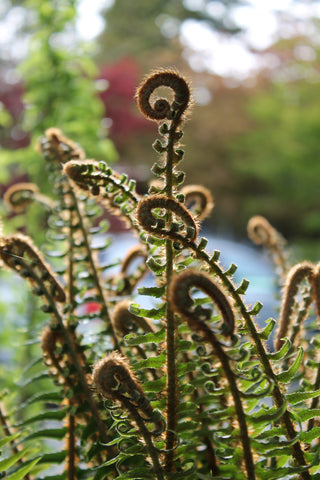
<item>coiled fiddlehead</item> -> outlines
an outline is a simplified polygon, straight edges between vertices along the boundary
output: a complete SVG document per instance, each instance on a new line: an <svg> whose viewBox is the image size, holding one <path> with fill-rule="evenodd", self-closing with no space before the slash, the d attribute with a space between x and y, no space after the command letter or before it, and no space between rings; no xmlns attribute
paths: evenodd
<svg viewBox="0 0 320 480"><path fill-rule="evenodd" d="M15 184L7 189L3 197L5 203L11 208L15 211L20 212L24 210L28 205L35 201L43 205L47 210L52 210L53 206L53 201L48 197L44 195L40 194L38 187L33 183L29 183L24 182Z"/></svg>
<svg viewBox="0 0 320 480"><path fill-rule="evenodd" d="M299 290L299 288L303 280L307 280L312 288L314 275L314 265L310 262L301 262L295 266L289 271L284 288L280 313L279 318L278 330L277 330L275 338L275 346L276 350L279 350L283 344L283 339L287 334L295 305L295 298ZM304 317L306 316L308 310L306 309ZM312 299L312 295L309 302L309 306ZM299 320L302 321L303 317Z"/></svg>
<svg viewBox="0 0 320 480"><path fill-rule="evenodd" d="M63 171L74 183L79 188L89 194L94 196L104 206L110 210L113 214L118 215L128 224L132 227L137 228L133 221L133 212L140 198L135 191L135 181L129 180L127 176L122 176L115 172L104 162L98 162L94 160L85 160L83 161L71 161L65 164Z"/></svg>
<svg viewBox="0 0 320 480"><path fill-rule="evenodd" d="M93 383L96 389L103 397L120 403L124 409L128 411L130 415L137 425L144 440L153 463L154 471L158 480L164 480L163 470L160 464L158 453L153 443L152 435L158 435L163 432L164 426L162 417L154 410L144 392L135 375L131 369L126 358L115 351L113 351L95 365L92 374ZM146 426L146 422L151 422L155 424L156 430L152 433Z"/></svg>
<svg viewBox="0 0 320 480"><path fill-rule="evenodd" d="M157 121L167 119L173 119L177 122L179 122L183 114L190 104L190 89L188 84L185 79L175 72L168 70L157 71L148 76L139 88L136 95L138 105L141 111L148 119ZM152 105L150 102L151 96L156 89L163 86L170 87L174 92L174 101L170 104L167 99L161 98L156 99Z"/></svg>
<svg viewBox="0 0 320 480"><path fill-rule="evenodd" d="M185 204L195 217L197 221L201 221L209 216L214 206L214 202L210 191L206 188L201 185L188 185L184 187L179 191L185 196ZM193 202L194 204L190 210L188 205L192 204Z"/></svg>
<svg viewBox="0 0 320 480"><path fill-rule="evenodd" d="M129 310L130 304L131 302L127 300L122 300L124 301L118 302L113 312L112 319L113 325L115 330L119 333L124 336L140 327L144 332L154 332L155 330L152 324L146 319L133 314Z"/></svg>
<svg viewBox="0 0 320 480"><path fill-rule="evenodd" d="M233 310L227 298L221 289L205 274L192 269L188 269L173 277L170 285L169 300L174 309L188 324L190 329L197 333L203 335L206 341L210 343L221 364L228 381L233 398L240 429L240 433L244 456L248 480L255 480L255 471L247 425L240 395L234 374L230 365L230 362L215 334L207 323L208 317L207 313L202 308L198 309L192 309L193 301L190 295L190 291L192 287L199 288L209 295L220 310L223 319L222 334L227 335L231 335L234 330L234 315Z"/></svg>
<svg viewBox="0 0 320 480"><path fill-rule="evenodd" d="M34 288L34 294L45 297L50 306L54 305L54 301L62 303L66 301L66 296L63 288L57 279L50 266L45 261L42 255L27 236L17 234L10 237L5 237L0 240L0 256L6 265L17 272L22 277L28 279Z"/></svg>
<svg viewBox="0 0 320 480"><path fill-rule="evenodd" d="M162 195L155 195L142 199L138 204L136 213L137 219L142 228L148 232L154 235L166 238L175 241L179 241L186 239L195 240L197 236L198 230L197 224L191 214L184 206L176 200ZM165 218L163 217L156 216L153 211L155 209L164 209L166 213L173 215L181 222L182 220L182 225L173 221L167 228ZM183 234L181 231L183 227Z"/></svg>
<svg viewBox="0 0 320 480"><path fill-rule="evenodd" d="M248 223L247 229L249 238L257 245L261 245L268 249L270 252L276 267L279 269L280 279L283 281L289 269L284 246L286 242L284 238L280 234L263 216L258 215L251 218Z"/></svg>
<svg viewBox="0 0 320 480"><path fill-rule="evenodd" d="M45 136L39 140L38 149L48 161L52 161L59 164L63 164L73 159L76 160L85 160L85 154L81 147L74 142L63 135L61 131L57 128L53 128L46 129Z"/></svg>
<svg viewBox="0 0 320 480"><path fill-rule="evenodd" d="M138 283L148 272L148 268L146 262L148 255L147 249L145 245L137 245L129 249L125 257L122 262L121 266L121 270L118 276L116 276L115 280L119 285L117 288L117 293L122 295L126 295L131 294L134 289ZM135 267L133 272L130 272L130 270L137 259L142 261Z"/></svg>

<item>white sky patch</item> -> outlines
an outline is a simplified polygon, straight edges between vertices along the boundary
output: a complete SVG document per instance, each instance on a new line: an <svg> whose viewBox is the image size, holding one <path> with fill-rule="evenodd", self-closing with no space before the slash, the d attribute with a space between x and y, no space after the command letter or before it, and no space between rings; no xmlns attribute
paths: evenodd
<svg viewBox="0 0 320 480"><path fill-rule="evenodd" d="M249 71L253 70L256 66L256 56L249 51L242 42L231 36L228 37L224 35L216 33L195 21L191 20L183 23L180 39L183 45L191 48L186 55L192 68L197 71L205 70L223 76L235 76L239 78L245 78Z"/></svg>
<svg viewBox="0 0 320 480"><path fill-rule="evenodd" d="M104 27L104 22L102 18L99 13L102 8L106 8L112 5L113 0L82 0L79 5L78 13L78 17L76 22L76 26L77 30L81 37L85 40L91 40L101 33Z"/></svg>
<svg viewBox="0 0 320 480"><path fill-rule="evenodd" d="M232 16L236 24L245 29L245 33L243 36L250 46L257 49L264 49L271 45L276 38L276 35L278 23L274 14L270 10L265 2L260 2L255 8L248 6L236 8Z"/></svg>

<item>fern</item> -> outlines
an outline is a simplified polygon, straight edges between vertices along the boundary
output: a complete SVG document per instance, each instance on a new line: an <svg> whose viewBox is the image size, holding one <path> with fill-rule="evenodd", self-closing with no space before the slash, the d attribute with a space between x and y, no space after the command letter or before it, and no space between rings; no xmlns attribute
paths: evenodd
<svg viewBox="0 0 320 480"><path fill-rule="evenodd" d="M319 266L308 262L290 267L281 235L262 217L254 217L248 224L249 236L257 243L266 245L275 262L284 291L279 321L270 318L261 331L256 325L255 318L263 306L258 302L250 308L245 301L249 280L235 281L236 265L232 264L226 269L219 263L220 251L207 252L207 239L199 236L200 223L212 210L213 200L209 192L201 186L182 186L185 174L180 170L184 152L181 147L182 129L191 101L190 85L175 71L159 70L147 77L137 91L137 101L141 111L147 118L158 123L160 137L153 146L160 157L151 168L156 178L145 197L136 193L134 180L117 173L103 161L87 160L82 149L56 129L49 129L39 143L39 148L46 162L54 188L52 195L42 194L34 184L17 184L6 191L4 199L7 206L20 212L36 201L45 208L48 218L47 241L40 251L28 235L1 236L0 253L3 267L13 270L29 284L44 314L35 330L37 354L21 375L15 390L2 396L0 414L3 437L0 441L0 468L7 479L139 479L166 480L174 478L199 479L272 480L288 478L308 480L319 478L319 421L320 369L318 356ZM104 263L105 253L111 242L105 221L99 220L104 209L121 216L137 238L137 245L124 254L121 262ZM173 92L172 100L156 97L158 87L169 87ZM145 309L136 302L137 293L151 298L153 306ZM154 276L153 286L139 287L140 282L147 273ZM110 267L118 269L114 275L109 273ZM273 331L277 323L276 335L273 341ZM274 340L274 350L268 349Z"/></svg>

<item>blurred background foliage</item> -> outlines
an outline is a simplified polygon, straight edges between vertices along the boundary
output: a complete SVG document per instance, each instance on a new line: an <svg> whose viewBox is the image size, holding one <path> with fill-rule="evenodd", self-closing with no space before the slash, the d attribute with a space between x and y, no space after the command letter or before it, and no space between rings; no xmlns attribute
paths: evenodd
<svg viewBox="0 0 320 480"><path fill-rule="evenodd" d="M1 51L0 92L0 160L1 164L0 179L2 192L17 179L31 179L41 184L41 190L48 190L50 186L34 147L39 136L50 126L57 126L85 148L89 156L109 161L118 160L119 168L136 177L143 192L153 160L150 146L155 136L155 129L138 114L134 99L135 90L144 74L155 68L174 65L190 79L194 89L195 105L191 121L185 129L187 183L203 183L212 190L216 203L216 209L209 227L216 232L244 236L248 217L258 213L264 215L289 239L311 244L315 258L319 251L320 218L318 213L320 128L319 20L313 13L317 1L287 1L288 8L274 13L278 28L272 45L259 50L247 44L248 50L257 58L257 66L244 76L218 74L208 66L205 52L195 51L183 34L185 25L193 21L223 38L243 40L245 27L234 11L249 2L238 0L120 0L101 2L101 18L104 26L83 39L77 26L79 13L84 6L90 9L88 0L4 0L1 5L1 24L12 30L12 37ZM299 16L299 10L290 7L301 3L310 8L310 15Z"/></svg>

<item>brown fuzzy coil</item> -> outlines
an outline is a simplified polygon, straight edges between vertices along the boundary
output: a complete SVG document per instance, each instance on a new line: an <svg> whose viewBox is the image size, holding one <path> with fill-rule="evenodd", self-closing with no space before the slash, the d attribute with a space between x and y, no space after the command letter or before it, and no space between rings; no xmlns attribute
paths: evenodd
<svg viewBox="0 0 320 480"><path fill-rule="evenodd" d="M10 237L2 237L0 244L0 256L4 263L22 276L27 278L33 285L41 290L44 285L49 287L50 294L55 301L60 302L65 302L66 296L63 288L56 278L54 273L49 265L44 260L41 253L33 244L30 238L21 234L17 234Z"/></svg>
<svg viewBox="0 0 320 480"><path fill-rule="evenodd" d="M141 386L139 383L137 378L131 369L128 362L127 358L116 351L113 351L97 363L94 368L92 374L93 383L95 386L98 393L99 393L105 398L112 400L119 400L123 394L129 394L135 391L139 392L142 397L144 394Z"/></svg>
<svg viewBox="0 0 320 480"><path fill-rule="evenodd" d="M209 216L214 206L213 198L210 191L206 188L201 185L189 185L182 188L181 192L185 197L185 204L189 209L188 204L194 202L195 204L192 209L192 212L197 220L200 221Z"/></svg>
<svg viewBox="0 0 320 480"><path fill-rule="evenodd" d="M279 318L279 324L275 339L275 347L277 350L281 348L283 342L282 338L286 336L288 331L292 314L294 310L295 302L295 297L303 280L307 280L312 288L314 283L314 273L315 269L314 265L310 262L305 261L298 264L291 268L288 274L284 288Z"/></svg>
<svg viewBox="0 0 320 480"><path fill-rule="evenodd" d="M132 303L128 300L123 300L117 304L113 312L112 318L112 322L115 330L121 334L126 335L139 327L145 332L153 332L154 328L151 323L147 320L143 318L137 316L133 314L129 311L130 303Z"/></svg>
<svg viewBox="0 0 320 480"><path fill-rule="evenodd" d="M157 236L171 239L175 241L188 240L194 241L196 239L198 232L198 228L194 219L186 207L174 199L160 195L154 195L142 199L138 204L136 214L138 221L144 230ZM163 219L157 219L153 213L153 209L163 209L175 215L178 219L183 221L184 225L184 232L180 232L180 226L176 223L172 223L169 228L166 227Z"/></svg>
<svg viewBox="0 0 320 480"><path fill-rule="evenodd" d="M64 165L64 173L70 177L80 188L84 190L88 190L94 186L98 186L99 180L103 180L103 174L99 175L99 162L89 159L81 162L75 161L70 161ZM95 172L94 177L92 174L93 170Z"/></svg>
<svg viewBox="0 0 320 480"><path fill-rule="evenodd" d="M138 105L142 113L149 119L157 121L165 119L180 118L188 107L190 103L190 89L186 80L174 71L168 70L156 71L146 78L139 88L136 95ZM153 92L160 87L170 87L174 92L174 100L171 105L166 98L158 98L151 106L150 99Z"/></svg>
<svg viewBox="0 0 320 480"><path fill-rule="evenodd" d="M267 247L273 247L277 245L279 241L280 235L264 217L259 215L256 215L251 218L248 223L247 229L249 238L255 243L259 245L263 245Z"/></svg>
<svg viewBox="0 0 320 480"><path fill-rule="evenodd" d="M140 257L144 260L147 258L148 254L146 250L145 246L138 245L130 248L127 253L122 263L121 268L121 273L126 274L128 273L128 270L133 262L138 258Z"/></svg>
<svg viewBox="0 0 320 480"><path fill-rule="evenodd" d="M195 288L200 289L212 299L213 303L217 306L221 313L223 321L222 333L225 335L230 335L233 333L235 324L235 314L224 292L213 282L212 278L203 272L199 272L193 269L187 269L174 276L170 285L169 296L169 300L173 307L174 311L186 319L191 329L200 331L205 335L211 335L211 329L205 322L208 318L208 310L199 306L194 309L194 302L190 295L190 289Z"/></svg>
<svg viewBox="0 0 320 480"><path fill-rule="evenodd" d="M33 183L24 182L13 185L7 189L3 197L5 203L10 207L18 211L22 210L33 201L34 195L39 193L38 187Z"/></svg>
<svg viewBox="0 0 320 480"><path fill-rule="evenodd" d="M69 139L63 135L61 131L57 128L52 127L46 130L45 135L40 141L38 148L45 158L58 162L63 164L71 160L84 160L85 154L83 150L74 142Z"/></svg>

